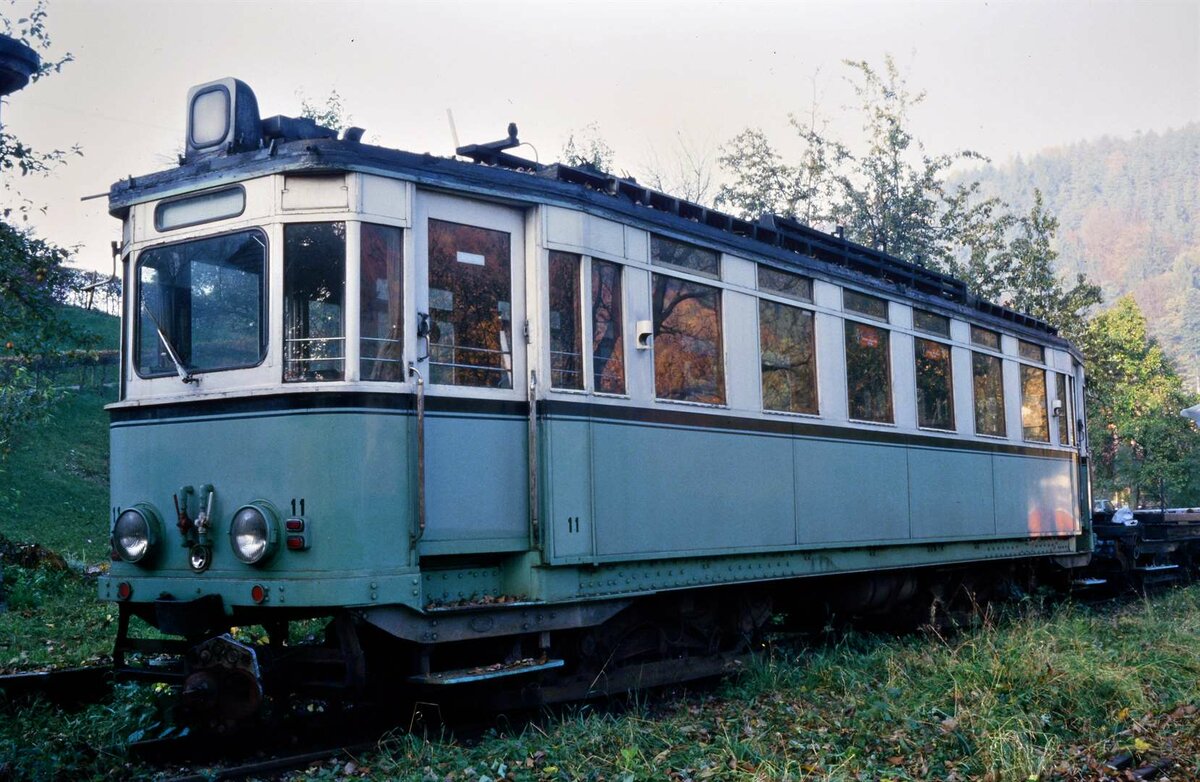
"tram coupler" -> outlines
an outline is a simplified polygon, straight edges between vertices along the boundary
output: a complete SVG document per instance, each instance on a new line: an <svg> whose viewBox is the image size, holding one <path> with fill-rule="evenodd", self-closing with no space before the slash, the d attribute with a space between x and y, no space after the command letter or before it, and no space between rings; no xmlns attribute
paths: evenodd
<svg viewBox="0 0 1200 782"><path fill-rule="evenodd" d="M211 728L221 732L254 715L262 704L264 694L257 653L253 646L234 640L228 633L207 640L189 650L185 661L187 673L181 693L181 710L186 722Z"/></svg>

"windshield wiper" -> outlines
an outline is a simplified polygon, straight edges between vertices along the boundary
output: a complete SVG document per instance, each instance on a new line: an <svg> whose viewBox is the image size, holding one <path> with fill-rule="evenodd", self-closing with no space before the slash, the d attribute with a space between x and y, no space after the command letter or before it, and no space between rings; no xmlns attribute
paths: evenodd
<svg viewBox="0 0 1200 782"><path fill-rule="evenodd" d="M143 309L153 322L158 336L173 363L182 382L186 384L193 383L199 384L200 379L185 368L172 344L165 334L158 320L143 299L141 303Z"/></svg>

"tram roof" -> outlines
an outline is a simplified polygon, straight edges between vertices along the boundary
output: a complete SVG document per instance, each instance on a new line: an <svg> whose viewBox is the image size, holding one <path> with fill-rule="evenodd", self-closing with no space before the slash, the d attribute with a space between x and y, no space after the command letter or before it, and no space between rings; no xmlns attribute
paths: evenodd
<svg viewBox="0 0 1200 782"><path fill-rule="evenodd" d="M642 186L632 179L616 177L589 166L544 165L483 147L463 147L459 153L476 158L476 162L403 151L332 138L311 138L272 144L253 151L205 156L165 171L123 179L113 184L109 192L109 213L121 219L133 204L277 173L328 173L347 171L398 177L429 187L449 189L512 202L552 204L577 209L603 217L630 220L676 237L717 246L727 251L795 271L824 274L869 287L891 289L901 296L954 312L971 321L999 323L1040 340L1056 343L1079 355L1072 345L1058 337L1056 329L1043 321L972 295L960 280L776 215L765 215L755 223Z"/></svg>

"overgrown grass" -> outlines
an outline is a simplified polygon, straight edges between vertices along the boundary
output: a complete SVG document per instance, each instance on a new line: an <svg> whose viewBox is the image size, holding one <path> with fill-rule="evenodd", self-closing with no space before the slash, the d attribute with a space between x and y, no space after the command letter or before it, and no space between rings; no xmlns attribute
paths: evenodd
<svg viewBox="0 0 1200 782"><path fill-rule="evenodd" d="M12 541L37 542L76 562L95 563L106 560L108 549L108 418L102 407L115 399L115 389L64 392L55 400L49 420L19 434L17 446L0 466L0 534Z"/></svg>
<svg viewBox="0 0 1200 782"><path fill-rule="evenodd" d="M1119 608L1066 605L1044 611L1033 607L1017 618L946 640L921 636L898 638L851 635L830 646L796 651L779 648L714 694L693 697L663 709L643 706L619 717L579 710L574 715L507 735L498 734L475 746L398 735L355 766L374 778L477 780L481 778L634 780L651 779L1011 780L1104 778L1103 762L1124 749L1143 757L1169 756L1180 762L1171 779L1200 779L1200 588L1192 587ZM324 780L345 772L345 766L310 768L305 777Z"/></svg>

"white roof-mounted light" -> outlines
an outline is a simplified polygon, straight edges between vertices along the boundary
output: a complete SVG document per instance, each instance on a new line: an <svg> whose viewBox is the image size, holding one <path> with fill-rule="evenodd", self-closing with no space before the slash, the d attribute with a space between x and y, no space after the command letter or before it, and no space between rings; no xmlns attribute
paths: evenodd
<svg viewBox="0 0 1200 782"><path fill-rule="evenodd" d="M186 158L218 152L240 152L258 148L261 144L262 130L256 98L248 85L234 78L225 78L192 87L188 92Z"/></svg>

